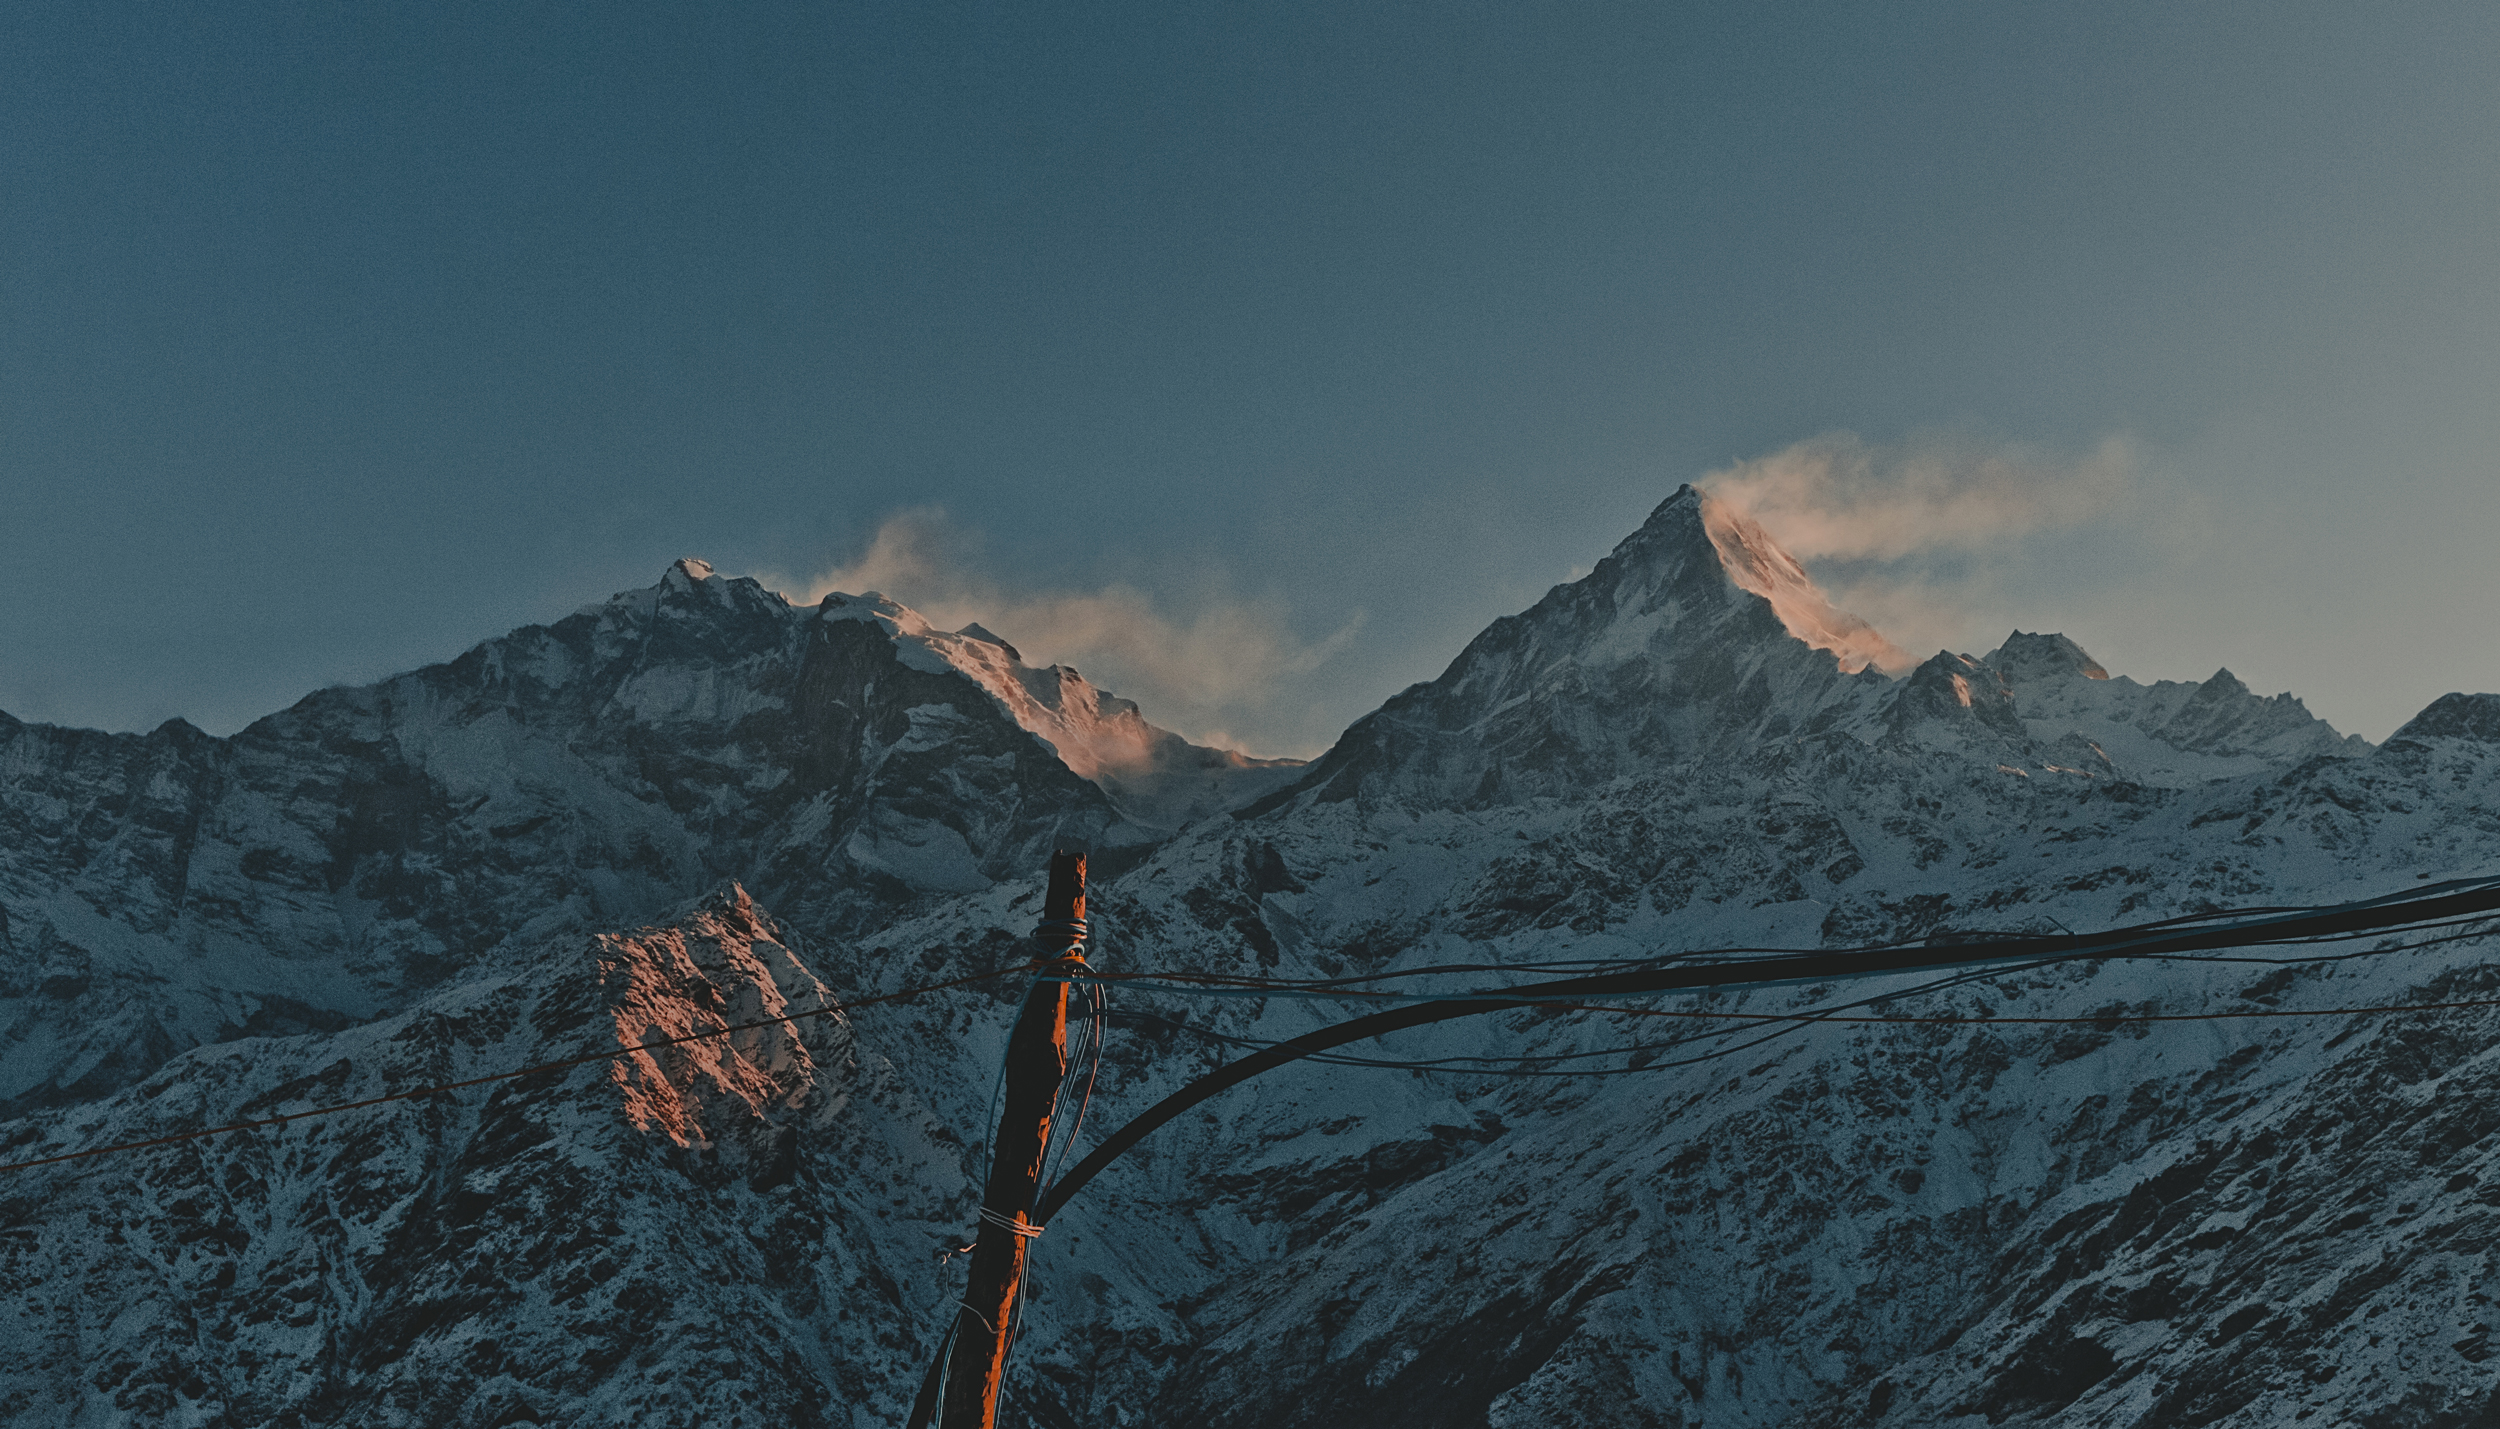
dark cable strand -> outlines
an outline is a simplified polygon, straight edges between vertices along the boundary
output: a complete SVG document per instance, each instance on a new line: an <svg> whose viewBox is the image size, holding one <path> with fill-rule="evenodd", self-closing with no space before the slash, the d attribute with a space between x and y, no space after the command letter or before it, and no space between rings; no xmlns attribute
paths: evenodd
<svg viewBox="0 0 2500 1429"><path fill-rule="evenodd" d="M1701 1020L1733 1019L1756 1025L1779 1023L1786 1032L1821 1023L1852 1024L1932 1025L1984 1028L1994 1025L2078 1025L2104 1027L2133 1023L2385 1015L2418 1012L2500 1008L2500 998L2342 1008L2238 1010L2187 1014L2120 1013L2072 1017L2008 1017L1944 1016L1926 1017L1844 1016L1810 1012L1773 1014L1654 1011L1592 1006L1584 1011ZM1662 1051L1658 1046L1613 1047L1572 1053L1537 1055L1484 1054L1422 1059L1369 1058L1337 1053L1314 1053L1300 1059L1325 1064L1393 1070L1444 1071L1504 1075L1593 1076L1638 1073L1715 1059L1770 1040L1766 1038L1672 1064L1653 1062L1631 1067L1550 1072L1487 1066L1459 1066L1464 1063L1552 1063ZM1156 1022L1211 1041L1262 1050L1283 1045L1282 1040L1247 1038L1218 1032L1177 1019L1129 1011L1123 1018ZM1742 1028L1700 1035L1700 1039L1737 1034Z"/></svg>
<svg viewBox="0 0 2500 1429"><path fill-rule="evenodd" d="M2325 962L2383 955L2488 935L2488 926L2416 943L2355 953L2311 958L2256 958L2157 950L2129 952L2127 943L2146 941L2147 933L2236 918L2257 920L2250 933L2269 923L2327 915L2358 916L2366 910L2382 908L2400 911L2408 904L2452 903L2500 889L2500 879L2452 881L2360 903L2304 908L2274 907L2193 913L2113 931L2094 938L2065 938L2052 935L1997 935L1995 945L2045 941L2083 943L2088 946L2041 955L2026 967L2115 957L2173 961L2244 962L2270 964ZM982 973L802 1013L756 1021L537 1064L512 1070L336 1105L0 1165L0 1174L124 1151L142 1149L238 1131L258 1129L400 1101L428 1098L471 1087L623 1058L634 1054L863 1008L886 1002L903 1000L1045 966L1046 960L1038 959ZM2254 937L2214 946L2279 946L2344 941L2412 929L2447 928L2489 923L2488 896L2472 910L2413 920L2387 918L2353 929L2336 929L2276 939ZM1577 965L1624 969L1636 973L1731 952L1764 955L1727 962L1727 969L1740 972L1747 964L1792 961L1807 956L1802 950L1732 949L1618 963L1601 959L1553 963L1555 968ZM1511 997L1497 990L1467 999L1484 1003L1468 1011L1494 1011L1539 1003L1536 997ZM1216 983L1223 975L1184 971L1176 974L1122 974L1116 980L1194 978ZM1907 941L1848 950L1852 953L1897 952L1926 945ZM1709 1056L1725 1055L1785 1034L1817 1018L1807 1018L1769 1036ZM1298 985L1284 980L1227 979L1236 983L1250 982L1285 988ZM1340 980L1311 980L1299 986L1339 985ZM2027 970L2023 967L1994 966L1996 974ZM1829 970L1810 980L1827 980L1844 972ZM1935 946L1941 955L1964 943ZM1741 986L1744 979L1730 978L1718 985ZM1528 970L1534 965L1499 965L1507 969ZM1912 995L1910 990L1883 995L1888 998ZM1877 968L1869 972L1908 971L1902 968ZM2020 958L2022 954L2008 950L2005 958Z"/></svg>

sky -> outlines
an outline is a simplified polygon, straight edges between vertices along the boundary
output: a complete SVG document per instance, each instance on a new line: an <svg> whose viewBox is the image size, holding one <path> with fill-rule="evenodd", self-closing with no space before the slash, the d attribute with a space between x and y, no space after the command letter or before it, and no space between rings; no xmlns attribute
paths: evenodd
<svg viewBox="0 0 2500 1429"><path fill-rule="evenodd" d="M1308 756L1399 687L1434 676L1481 627L1583 572L1687 480L1745 500L1839 598L1908 649L1988 651L2011 629L2065 631L2120 675L2199 680L2220 666L2375 741L2442 692L2500 687L2500 8L2455 4L1330 4L272 4L17 0L0 18L0 708L27 720L141 730L178 715L225 734L326 684L370 681L654 580L681 554L804 598L849 581L996 629L1036 661L1064 660L1193 738Z"/></svg>

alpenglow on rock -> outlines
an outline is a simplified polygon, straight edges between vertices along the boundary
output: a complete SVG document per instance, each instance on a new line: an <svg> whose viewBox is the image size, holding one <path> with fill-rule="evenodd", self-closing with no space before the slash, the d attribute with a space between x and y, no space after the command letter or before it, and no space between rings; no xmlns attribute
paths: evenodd
<svg viewBox="0 0 2500 1429"><path fill-rule="evenodd" d="M1014 982L867 1005L1025 958L1052 841L1092 845L1097 966L1316 979L1401 971L1415 992L1474 985L1427 969L2104 927L2230 906L2364 898L2500 866L2500 695L2447 695L2376 749L2232 678L2138 684L2054 633L1913 660L1828 601L1766 532L1685 487L1590 575L1485 630L1438 679L1398 694L1306 770L1197 748L979 625L947 633L874 593L802 607L701 566L395 681L322 693L225 741L180 725L129 737L0 722L0 963L10 1029L5 1138L21 1160L609 1050L615 1061L285 1127L15 1173L0 1206L0 1252L23 1291L0 1324L0 1423L883 1425L899 1422L958 1294ZM2061 964L1938 986L1917 976L1463 1019L1347 1049L1375 1063L1282 1068L1159 1130L1076 1199L1035 1246L1005 1425L1554 1426L2487 1424L2500 1416L2492 1229L2500 1194L2500 1018L2481 1005L2372 1016L2159 1017L2500 1001L2480 924L2421 948L2331 945L2344 961ZM1242 1051L1346 1015L1324 1002L1180 996L1116 988L1085 1141ZM1689 1016L1833 1010L1921 1022L1718 1023ZM787 1012L807 1021L665 1050L655 1038Z"/></svg>

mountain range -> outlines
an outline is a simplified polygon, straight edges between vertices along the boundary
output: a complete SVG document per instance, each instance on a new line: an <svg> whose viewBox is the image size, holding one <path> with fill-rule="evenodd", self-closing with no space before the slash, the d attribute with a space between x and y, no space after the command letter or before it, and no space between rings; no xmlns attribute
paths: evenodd
<svg viewBox="0 0 2500 1429"><path fill-rule="evenodd" d="M2231 676L2138 684L2054 633L1918 660L1834 605L1759 525L1685 486L1587 575L1493 625L1306 765L1199 747L977 625L948 633L873 592L805 605L685 559L657 582L373 686L324 690L225 739L176 721L140 736L0 722L0 1137L12 1162L372 1097L794 1012L808 1020L266 1129L0 1174L0 1256L20 1290L0 1321L0 1421L33 1425L898 1424L960 1285L1014 983L863 1005L1023 958L1053 846L1091 849L1096 965L1297 979L2097 928L2219 909L2370 898L2500 863L2500 695L2448 694L2375 747ZM1666 998L1619 1015L1526 1009L1397 1034L1348 1063L1282 1068L1156 1132L1056 1218L1038 1246L1002 1422L1042 1426L2473 1425L2499 1420L2500 1065L2494 1009L2209 1018L2500 998L2482 926L2332 960L2067 963L1946 982L1914 975ZM1345 1016L1328 1002L1113 991L1086 1139L1253 1046ZM1796 1012L1851 1003L1916 1020L1730 1025L1655 1014Z"/></svg>

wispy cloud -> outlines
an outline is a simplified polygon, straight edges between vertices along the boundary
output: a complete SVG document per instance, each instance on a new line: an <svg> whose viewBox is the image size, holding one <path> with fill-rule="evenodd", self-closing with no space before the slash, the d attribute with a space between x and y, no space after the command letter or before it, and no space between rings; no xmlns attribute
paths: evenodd
<svg viewBox="0 0 2500 1429"><path fill-rule="evenodd" d="M1927 434L1893 445L1874 445L1846 432L1820 436L1710 474L1698 483L1761 523L1826 586L1835 601L1910 649L1931 649L1973 638L1980 623L1999 620L2006 587L2032 538L2105 520L2136 504L2138 460L2129 440L2113 435L2082 455L2065 455L1949 434Z"/></svg>
<svg viewBox="0 0 2500 1429"><path fill-rule="evenodd" d="M1359 610L1323 639L1305 641L1294 633L1284 611L1274 604L1212 595L1176 611L1143 590L1117 583L1090 590L1034 591L1012 589L990 572L981 532L955 525L939 507L902 510L883 523L865 551L806 580L779 583L791 597L819 601L827 592L881 592L947 629L976 622L1015 645L1029 664L1065 664L1082 669L1093 682L1137 701L1148 719L1204 743L1234 747L1238 728L1256 745L1264 711L1294 700L1299 682L1343 649L1363 624ZM1255 747L1246 752L1263 755L1316 752Z"/></svg>
<svg viewBox="0 0 2500 1429"><path fill-rule="evenodd" d="M1846 432L1814 438L1709 475L1700 484L1768 527L1800 560L1819 558L1893 560L1929 552L1978 550L2040 531L2077 524L2104 514L2128 494L2136 466L2127 440L2112 436L2084 457L2061 459L2024 448L1983 446L1967 439L1933 435L1890 447L1873 446Z"/></svg>

